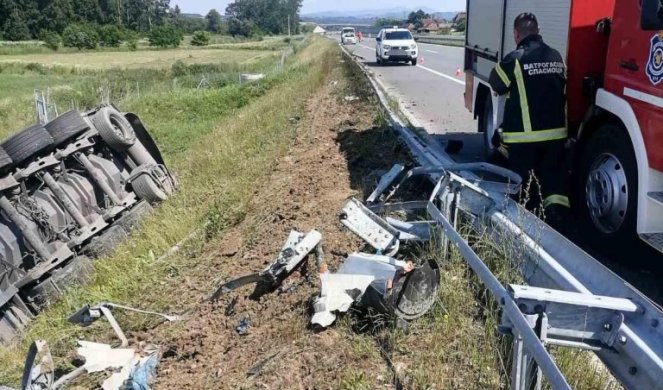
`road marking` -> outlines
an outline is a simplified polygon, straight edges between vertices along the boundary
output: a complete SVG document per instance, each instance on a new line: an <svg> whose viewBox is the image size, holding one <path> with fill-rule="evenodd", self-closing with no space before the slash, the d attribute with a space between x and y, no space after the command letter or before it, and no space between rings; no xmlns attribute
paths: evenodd
<svg viewBox="0 0 663 390"><path fill-rule="evenodd" d="M431 50L424 49L426 50L424 51L435 54L439 54L438 52Z"/></svg>
<svg viewBox="0 0 663 390"><path fill-rule="evenodd" d="M442 73L426 67L421 65L417 65L417 68L427 71L438 76L449 80L459 84L465 86L465 82L456 78Z"/></svg>
<svg viewBox="0 0 663 390"><path fill-rule="evenodd" d="M374 50L375 49L361 44L358 45L362 47L370 50Z"/></svg>

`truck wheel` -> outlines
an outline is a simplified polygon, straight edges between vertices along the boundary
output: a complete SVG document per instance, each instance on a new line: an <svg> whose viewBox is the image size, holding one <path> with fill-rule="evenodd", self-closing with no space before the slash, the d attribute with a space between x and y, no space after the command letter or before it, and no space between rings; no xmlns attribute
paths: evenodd
<svg viewBox="0 0 663 390"><path fill-rule="evenodd" d="M77 110L71 110L56 118L45 125L45 128L52 137L57 147L70 139L83 133L89 129L89 124L84 120L82 115Z"/></svg>
<svg viewBox="0 0 663 390"><path fill-rule="evenodd" d="M38 153L43 152L53 147L54 143L53 139L46 129L40 125L33 125L9 138L1 145L15 164L20 164Z"/></svg>
<svg viewBox="0 0 663 390"><path fill-rule="evenodd" d="M485 98L482 114L480 116L478 124L479 126L479 132L483 133L484 155L487 161L489 161L494 158L497 152L497 149L493 143L493 139L497 130L493 118L493 105L492 100L489 96Z"/></svg>
<svg viewBox="0 0 663 390"><path fill-rule="evenodd" d="M151 174L146 173L140 174L137 178L133 180L131 184L134 191L139 198L147 201L148 203L153 204L159 203L166 200L174 191L174 189L171 184L171 181L166 172L156 166L150 169Z"/></svg>
<svg viewBox="0 0 663 390"><path fill-rule="evenodd" d="M578 190L580 204L581 222L591 241L598 245L607 246L624 247L625 243L635 239L636 233L638 185L636 159L631 142L624 129L614 124L607 124L600 127L588 141L580 157L579 176L581 186Z"/></svg>
<svg viewBox="0 0 663 390"><path fill-rule="evenodd" d="M4 149L0 147L0 174L4 174L8 172L7 171L13 167L13 161L11 158Z"/></svg>
<svg viewBox="0 0 663 390"><path fill-rule="evenodd" d="M114 107L106 106L93 115L91 119L96 129L103 140L113 149L117 151L125 151L136 142L136 134L127 119L118 111Z"/></svg>

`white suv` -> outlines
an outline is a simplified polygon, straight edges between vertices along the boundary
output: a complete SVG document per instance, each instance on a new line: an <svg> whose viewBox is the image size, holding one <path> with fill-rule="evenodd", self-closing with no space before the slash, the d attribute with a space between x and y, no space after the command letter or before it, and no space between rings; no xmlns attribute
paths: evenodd
<svg viewBox="0 0 663 390"><path fill-rule="evenodd" d="M356 32L354 28L350 27L346 27L342 29L341 39L341 43L344 45L349 44L357 44Z"/></svg>
<svg viewBox="0 0 663 390"><path fill-rule="evenodd" d="M418 47L412 35L409 30L394 27L381 30L376 38L377 43L376 48L376 59L378 64L384 64L390 62L410 62L416 66L418 57Z"/></svg>

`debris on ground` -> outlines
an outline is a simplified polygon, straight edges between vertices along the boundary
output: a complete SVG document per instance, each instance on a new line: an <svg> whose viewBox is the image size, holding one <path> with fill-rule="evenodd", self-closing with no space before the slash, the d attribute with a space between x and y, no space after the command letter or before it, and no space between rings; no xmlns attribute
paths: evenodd
<svg viewBox="0 0 663 390"><path fill-rule="evenodd" d="M254 274L244 276L225 283L216 290L209 299L213 301L216 300L221 296L229 292L244 286L255 283L257 286L253 296L258 297L265 293L270 291L279 286L287 276L291 274L306 258L314 249L317 253L322 253L315 248L319 248L322 237L318 231L314 230L305 235L295 230L292 230L279 254L274 262L262 271Z"/></svg>
<svg viewBox="0 0 663 390"><path fill-rule="evenodd" d="M359 97L358 97L354 95L348 95L343 99L347 102L353 102L359 100Z"/></svg>
<svg viewBox="0 0 663 390"><path fill-rule="evenodd" d="M335 274L327 272L320 275L322 286L320 296L314 302L314 313L310 323L324 328L329 326L336 320L336 313L346 312L354 305L385 314L392 314L403 320L410 320L425 314L432 306L439 281L439 272L436 266L427 263L417 268L413 262L398 260L392 257L359 253L350 255Z"/></svg>
<svg viewBox="0 0 663 390"><path fill-rule="evenodd" d="M51 389L54 379L54 366L49 347L46 341L42 340L37 340L31 344L26 358L21 385L21 390L44 389Z"/></svg>
<svg viewBox="0 0 663 390"><path fill-rule="evenodd" d="M235 329L238 335L242 336L248 334L250 327L250 322L248 317L245 317L241 319L239 323Z"/></svg>

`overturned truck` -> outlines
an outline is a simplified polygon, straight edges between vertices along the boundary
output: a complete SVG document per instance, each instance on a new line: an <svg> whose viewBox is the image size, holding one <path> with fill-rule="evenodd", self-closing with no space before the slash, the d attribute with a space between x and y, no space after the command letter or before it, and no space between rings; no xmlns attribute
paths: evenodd
<svg viewBox="0 0 663 390"><path fill-rule="evenodd" d="M81 282L91 269L91 259L104 254L125 237L140 217L151 209L151 205L164 200L174 192L175 180L167 169L156 145L137 116L130 113L122 113L113 105L104 105L88 112L70 111L46 123L30 126L0 143L0 343L8 343L38 311L59 295L65 286Z"/></svg>

